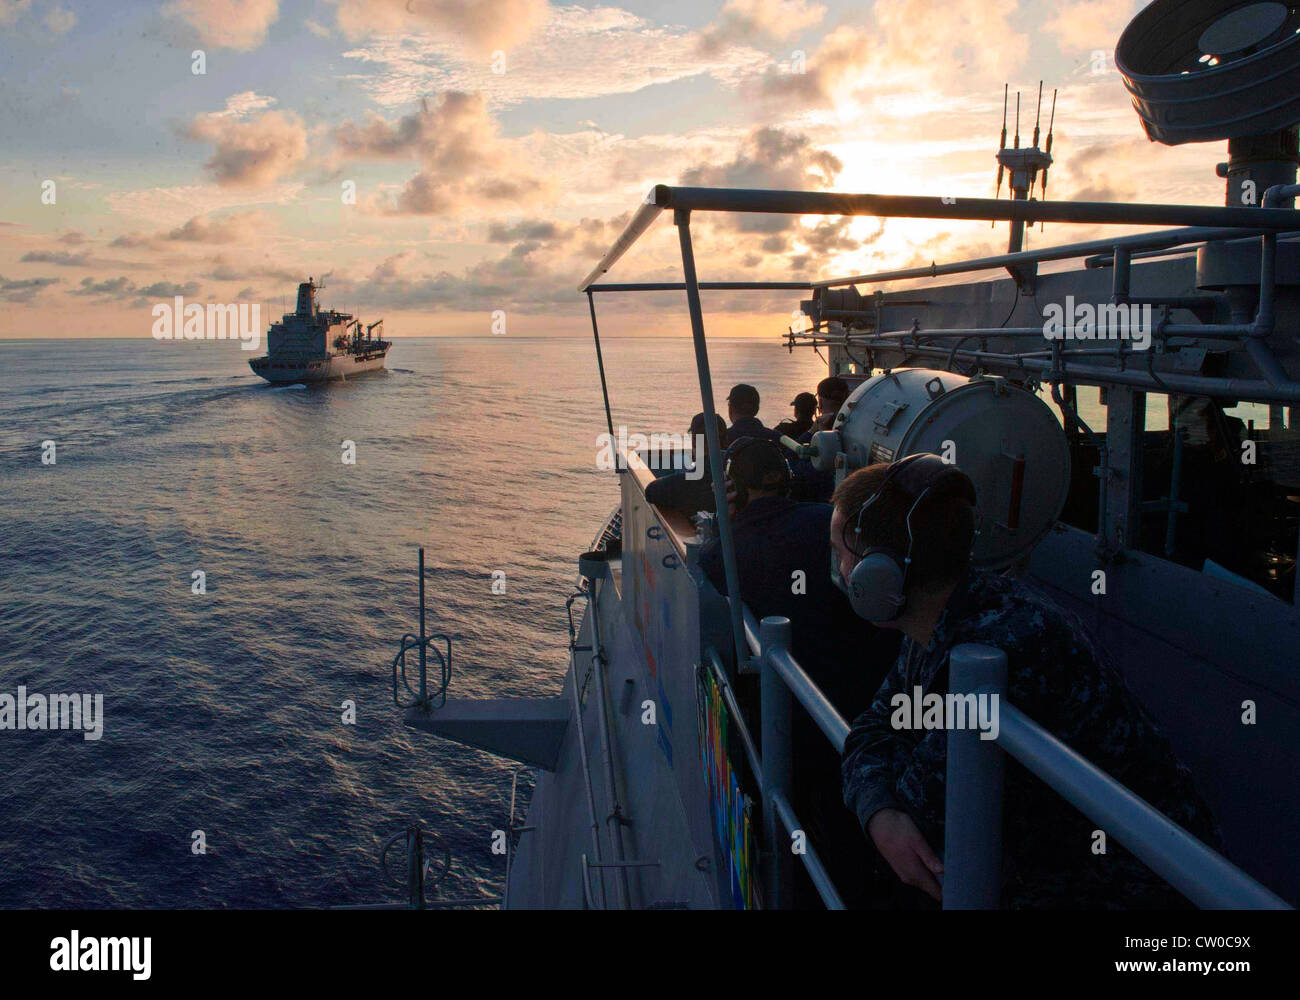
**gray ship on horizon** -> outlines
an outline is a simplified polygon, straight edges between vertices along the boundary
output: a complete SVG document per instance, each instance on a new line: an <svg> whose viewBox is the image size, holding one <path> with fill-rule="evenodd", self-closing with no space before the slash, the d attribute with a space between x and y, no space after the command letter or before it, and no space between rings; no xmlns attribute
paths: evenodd
<svg viewBox="0 0 1300 1000"><path fill-rule="evenodd" d="M268 353L249 362L253 372L270 382L279 385L333 380L382 369L392 342L382 339L382 319L363 328L362 322L351 314L320 309L314 294L322 287L309 278L307 282L299 284L296 309L271 325L267 333Z"/></svg>

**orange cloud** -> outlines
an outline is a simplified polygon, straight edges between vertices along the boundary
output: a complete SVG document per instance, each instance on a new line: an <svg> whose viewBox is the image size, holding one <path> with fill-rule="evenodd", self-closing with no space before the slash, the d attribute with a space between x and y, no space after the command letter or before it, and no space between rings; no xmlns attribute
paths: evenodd
<svg viewBox="0 0 1300 1000"><path fill-rule="evenodd" d="M297 114L271 111L245 120L205 115L198 116L184 132L189 139L214 142L216 149L205 166L219 186L265 188L296 169L306 159L307 147L306 129Z"/></svg>

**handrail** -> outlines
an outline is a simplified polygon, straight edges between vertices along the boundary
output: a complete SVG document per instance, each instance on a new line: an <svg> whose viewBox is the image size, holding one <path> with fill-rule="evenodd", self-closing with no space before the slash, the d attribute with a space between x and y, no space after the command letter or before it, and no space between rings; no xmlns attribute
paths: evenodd
<svg viewBox="0 0 1300 1000"><path fill-rule="evenodd" d="M813 845L809 842L805 846L805 853L801 855L811 880L829 910L844 910L845 906ZM789 802L779 793L774 793L773 804L782 823L790 835L801 829L800 825Z"/></svg>
<svg viewBox="0 0 1300 1000"><path fill-rule="evenodd" d="M1000 702L997 738L984 740L973 727L949 732L946 786L946 821L944 907L951 909L998 906L1001 854L1001 758L993 754L993 744L1013 757L1121 843L1154 872L1200 908L1291 909L1289 904L1062 742L1005 700L1006 656L1003 650L975 644L957 645L950 655L950 694L995 695Z"/></svg>
<svg viewBox="0 0 1300 1000"><path fill-rule="evenodd" d="M764 660L778 673L782 680L836 750L842 754L849 731L849 725L794 658L787 648L779 647L771 650Z"/></svg>
<svg viewBox="0 0 1300 1000"><path fill-rule="evenodd" d="M793 215L866 216L962 220L1149 225L1215 229L1284 231L1300 228L1300 211L1252 206L1209 206L1166 204L1016 200L842 193L834 192L655 186L648 193L621 234L577 289L586 292L621 259L665 209L688 214L693 211L762 213Z"/></svg>

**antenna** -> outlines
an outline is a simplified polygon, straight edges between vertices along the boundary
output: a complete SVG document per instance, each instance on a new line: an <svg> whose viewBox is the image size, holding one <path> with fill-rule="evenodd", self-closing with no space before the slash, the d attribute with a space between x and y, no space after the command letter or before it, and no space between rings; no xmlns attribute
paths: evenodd
<svg viewBox="0 0 1300 1000"><path fill-rule="evenodd" d="M1002 123L999 148L999 152L1006 149L1007 131L1007 117L1009 84L1004 84L1004 102ZM997 177L997 183L995 191L995 199L999 197L1005 168L1003 164L999 158ZM991 228L997 227L994 219L991 223Z"/></svg>
<svg viewBox="0 0 1300 1000"><path fill-rule="evenodd" d="M1021 95L1019 91L1017 93L1017 100L1015 128L1014 148L1020 149L1020 115Z"/></svg>
<svg viewBox="0 0 1300 1000"><path fill-rule="evenodd" d="M1033 146L1039 145L1040 132L1041 110L1043 83L1041 79L1038 90L1037 106L1036 115L1033 138Z"/></svg>
<svg viewBox="0 0 1300 1000"><path fill-rule="evenodd" d="M1045 152L1050 157L1053 144L1054 117L1056 104L1057 91L1054 87L1052 98L1052 103L1049 121L1049 127L1046 140ZM1045 201L1047 188L1049 167L1044 166L1041 177L1041 199ZM1045 223L1040 222L1040 232L1045 231Z"/></svg>

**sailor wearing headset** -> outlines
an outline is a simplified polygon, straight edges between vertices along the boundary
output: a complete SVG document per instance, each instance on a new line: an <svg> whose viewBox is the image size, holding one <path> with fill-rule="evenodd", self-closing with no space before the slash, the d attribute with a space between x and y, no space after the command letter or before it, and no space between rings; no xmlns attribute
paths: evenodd
<svg viewBox="0 0 1300 1000"><path fill-rule="evenodd" d="M933 454L920 454L854 471L835 489L830 526L831 576L861 618L904 634L899 654L870 707L852 722L842 761L843 797L880 856L907 889L895 889L895 904L923 907L942 897L947 722L918 728L908 704L919 696L947 693L948 653L960 643L980 643L1001 648L1008 657L1008 700L1057 737L1212 847L1219 843L1213 819L1168 742L1077 619L1023 581L970 566L976 531L976 490L969 476ZM1009 760L1005 773L1003 905L1013 907L1175 907L1189 904L1113 839L1097 854L1094 824L1019 764Z"/></svg>

